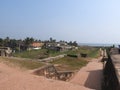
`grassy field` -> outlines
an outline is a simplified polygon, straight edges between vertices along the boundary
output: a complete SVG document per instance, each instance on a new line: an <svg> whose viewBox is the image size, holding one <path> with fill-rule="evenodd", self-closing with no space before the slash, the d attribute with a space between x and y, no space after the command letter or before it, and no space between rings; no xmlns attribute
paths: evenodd
<svg viewBox="0 0 120 90"><path fill-rule="evenodd" d="M37 61L27 60L23 60L13 59L0 57L0 62L3 62L9 65L12 65L17 66L21 68L32 69L38 68L44 65L46 65L42 63Z"/></svg>
<svg viewBox="0 0 120 90"><path fill-rule="evenodd" d="M55 65L60 65L56 68L59 70L77 70L86 65L88 62L87 60L75 58L73 57L69 57L67 56L58 60L56 60L52 62L51 63Z"/></svg>
<svg viewBox="0 0 120 90"><path fill-rule="evenodd" d="M47 50L46 49L36 50L26 51L19 53L14 54L14 56L19 57L26 58L37 59L41 57L43 58L51 56L55 56L61 54L65 54L76 55L82 53L88 54L87 55L87 57L86 58L82 58L72 57L67 56L63 58L56 60L50 63L52 64L59 65L57 68L59 70L77 70L86 65L91 58L95 58L99 57L99 50L98 48L86 47L81 47L77 50L72 50L64 52L57 52L49 51L49 55L45 54L47 53ZM24 60L18 60L10 59L12 60L5 59L5 61L12 63L13 63L20 66L20 67L24 67L30 69L34 69L42 66L44 64L36 61Z"/></svg>
<svg viewBox="0 0 120 90"><path fill-rule="evenodd" d="M57 65L60 65L56 68L59 70L78 70L82 67L86 65L88 62L88 60L92 59L90 58L95 58L99 57L99 49L97 48L87 48L89 47L85 48L87 47L81 47L83 48L79 48L78 50L72 50L68 52L66 52L66 54L75 55L82 53L84 53L88 55L86 56L88 57L84 58L79 57L81 58L73 57L71 57L67 56L58 60L56 60L50 63Z"/></svg>
<svg viewBox="0 0 120 90"><path fill-rule="evenodd" d="M27 58L36 59L47 58L48 57L47 52L47 50L45 49L41 49L39 50L33 50L20 52L15 53L12 55L16 57Z"/></svg>
<svg viewBox="0 0 120 90"><path fill-rule="evenodd" d="M80 53L84 53L88 55L88 57L92 58L96 58L99 57L99 48L95 48L87 47L81 47L78 52Z"/></svg>
<svg viewBox="0 0 120 90"><path fill-rule="evenodd" d="M61 54L65 54L76 55L82 53L84 53L88 55L88 57L92 58L96 58L99 57L99 50L100 49L96 48L88 47L90 48L86 47L82 47L77 50L71 50L63 52L52 52L51 50L50 55L51 56L55 56Z"/></svg>
<svg viewBox="0 0 120 90"><path fill-rule="evenodd" d="M58 64L61 66L57 67L58 70L71 70L69 71L73 70L77 70L84 66L88 63L88 61L84 59L80 59L66 56L66 57L56 60L50 63L55 65ZM17 66L17 67L29 69L30 70L38 68L43 66L44 65L46 64L37 61L29 60L21 60L23 59L20 60L16 59L6 58L0 57L0 62L3 62L9 65Z"/></svg>
<svg viewBox="0 0 120 90"><path fill-rule="evenodd" d="M26 51L14 53L13 56L18 57L24 58L39 59L46 58L50 56L53 56L51 57L56 56L62 54L67 54L76 55L82 53L84 53L88 55L88 57L95 58L99 56L98 51L98 49L96 48L88 47L90 48L86 47L81 47L77 50L71 50L62 52L58 52L50 50L49 49L49 53L47 49L35 50Z"/></svg>
<svg viewBox="0 0 120 90"><path fill-rule="evenodd" d="M40 50L33 50L20 52L14 53L13 56L18 57L25 58L38 59L46 58L50 56L51 57L52 57L62 54L66 54L70 52L72 51L69 51L61 52L50 50L49 49L49 54L47 49L42 49Z"/></svg>

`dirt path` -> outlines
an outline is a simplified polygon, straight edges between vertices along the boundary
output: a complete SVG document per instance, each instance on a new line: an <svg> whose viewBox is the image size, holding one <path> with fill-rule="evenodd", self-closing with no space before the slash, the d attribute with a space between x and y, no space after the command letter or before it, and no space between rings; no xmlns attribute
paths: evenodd
<svg viewBox="0 0 120 90"><path fill-rule="evenodd" d="M70 82L76 84L87 87L93 89L97 90L101 90L101 86L102 76L102 68L103 66L101 62L98 62L102 59L100 58L98 59L94 59L90 62L87 64L88 65L80 69L80 71L76 74L74 78L70 80Z"/></svg>
<svg viewBox="0 0 120 90"><path fill-rule="evenodd" d="M93 90L88 88L87 88L83 86L78 85L78 84L67 82L60 81L47 79L46 78L34 75L31 74L26 71L22 71L18 68L14 67L11 67L1 62L0 63L0 90Z"/></svg>

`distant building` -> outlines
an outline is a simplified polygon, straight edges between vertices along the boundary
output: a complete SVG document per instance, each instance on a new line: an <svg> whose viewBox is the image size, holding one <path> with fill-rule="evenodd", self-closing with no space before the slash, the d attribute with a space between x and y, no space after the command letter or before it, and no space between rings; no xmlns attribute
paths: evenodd
<svg viewBox="0 0 120 90"><path fill-rule="evenodd" d="M63 42L55 42L51 43L46 43L45 46L48 50L49 49L57 51L66 51L72 49L72 46L69 46L67 43Z"/></svg>
<svg viewBox="0 0 120 90"><path fill-rule="evenodd" d="M45 43L37 42L33 42L30 46L31 49L37 49L35 50L41 49L44 44Z"/></svg>
<svg viewBox="0 0 120 90"><path fill-rule="evenodd" d="M11 56L12 52L12 50L8 47L0 47L0 56Z"/></svg>

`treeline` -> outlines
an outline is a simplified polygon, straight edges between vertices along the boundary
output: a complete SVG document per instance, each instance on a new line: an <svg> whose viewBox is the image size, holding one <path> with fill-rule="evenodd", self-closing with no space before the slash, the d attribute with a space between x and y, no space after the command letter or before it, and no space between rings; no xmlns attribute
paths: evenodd
<svg viewBox="0 0 120 90"><path fill-rule="evenodd" d="M51 38L48 40L43 40L45 41L35 39L32 37L26 37L26 38L22 40L23 39L12 39L8 37L4 38L0 38L0 47L9 47L13 49L14 50L19 50L21 47L21 50L26 50L30 45L31 44L34 42L38 42L47 43L56 43L57 42L56 39ZM58 42L64 42L68 44L69 45L78 46L77 42L75 41L72 42L72 41L69 42L61 40Z"/></svg>
<svg viewBox="0 0 120 90"><path fill-rule="evenodd" d="M0 47L9 47L13 49L14 50L19 50L19 48L20 48L24 50L28 48L26 47L30 47L28 46L36 40L34 38L30 38L28 37L23 40L21 39L16 40L18 39L11 39L8 37L4 38L6 39L0 38ZM24 47L25 48L23 48L23 47Z"/></svg>

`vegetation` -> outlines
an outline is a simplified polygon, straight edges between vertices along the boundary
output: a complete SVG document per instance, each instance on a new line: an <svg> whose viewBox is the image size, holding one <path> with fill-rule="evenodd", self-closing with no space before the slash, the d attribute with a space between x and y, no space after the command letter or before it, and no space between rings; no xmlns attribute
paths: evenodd
<svg viewBox="0 0 120 90"><path fill-rule="evenodd" d="M92 58L96 58L99 57L99 48L86 47L81 47L79 51L77 52L82 53L84 53L88 55L88 57Z"/></svg>
<svg viewBox="0 0 120 90"><path fill-rule="evenodd" d="M62 52L58 51L51 50L46 48L38 50L33 50L27 51L27 48L29 48L31 43L35 41L40 41L46 43L55 43L56 41L55 39L49 38L51 39L47 41L35 40L34 38L30 38L28 37L23 40L10 39L9 37L8 37L4 39L0 38L0 46L3 47L10 47L14 50L18 50L20 52L13 53L13 56L23 58L40 59L46 58L52 56L54 56L62 54L66 54L67 56L63 58L56 60L50 63L54 64L58 64L60 66L56 68L59 70L63 69L66 70L76 70L82 67L83 66L84 66L88 63L87 59L94 58L98 57L99 55L98 51L100 50L98 48L88 47L79 47L79 49L75 49ZM4 62L14 63L14 65L19 65L20 67L24 67L30 69L34 69L40 67L44 64L34 60L22 60L12 59L4 58ZM69 42L63 41L60 42L65 42L69 45L78 46L78 45L75 40L73 43L72 41ZM78 58L78 54L79 55L81 54L87 54L87 58L81 58L83 57Z"/></svg>
<svg viewBox="0 0 120 90"><path fill-rule="evenodd" d="M48 53L47 49L35 50L20 52L19 54L19 52L14 54L14 56L18 57L27 58L35 59L49 57L49 55L53 56L61 54L67 54L69 55L65 57L51 62L51 64L59 65L57 67L58 70L77 70L84 66L88 63L88 59L93 58L95 58L99 56L98 50L99 50L98 48L86 47L81 47L77 50L73 50L62 52L57 52L49 51ZM34 60L33 61L27 60L21 60L13 59L3 58L5 59L4 62L7 62L14 63L14 65L19 65L17 66L24 67L29 69L33 69L43 66L41 65L45 65L44 64ZM77 58L76 55L81 53L83 53L87 54L87 57L85 58L81 58L83 57Z"/></svg>
<svg viewBox="0 0 120 90"><path fill-rule="evenodd" d="M77 50L70 50L62 52L45 49L35 50L26 51L14 53L13 56L18 57L24 58L39 59L48 58L46 57L52 56L52 57L62 54L67 54L69 56L73 56L77 57L78 54L82 53L87 54L87 56L91 58L95 58L99 56L98 49L99 48L88 48L82 47Z"/></svg>
<svg viewBox="0 0 120 90"><path fill-rule="evenodd" d="M23 51L27 50L30 46L30 44L32 44L34 42L42 42L46 44L47 43L56 43L57 42L55 38L54 40L51 36L50 40L46 40L42 41L38 39L34 39L33 37L26 37L26 38L22 40L23 39L17 39L19 40L15 39L12 39L8 37L4 38L5 39L1 38L0 39L0 47L9 47L13 49L11 50L19 51ZM77 46L78 45L76 41L72 42L72 41L69 42L60 40L60 42L63 41L61 42L65 42L69 45L72 45Z"/></svg>
<svg viewBox="0 0 120 90"><path fill-rule="evenodd" d="M13 56L17 57L26 58L37 59L41 59L46 58L50 56L52 57L62 54L75 54L75 51L71 50L62 52L51 50L45 49L41 49L39 50L35 50L25 51L14 53Z"/></svg>
<svg viewBox="0 0 120 90"><path fill-rule="evenodd" d="M70 50L62 52L56 51L54 51L50 50L49 53L50 56L54 56L62 54L72 55L75 56L81 53L84 53L88 55L88 57L95 58L99 56L99 52L98 54L99 48L87 47L80 47L79 49L75 50Z"/></svg>
<svg viewBox="0 0 120 90"><path fill-rule="evenodd" d="M47 58L48 57L47 50L45 49L42 49L38 50L33 50L20 52L14 53L13 56L18 57L25 58L38 59Z"/></svg>
<svg viewBox="0 0 120 90"><path fill-rule="evenodd" d="M77 70L84 66L88 63L88 61L84 59L80 59L72 57L69 57L67 56L58 60L56 60L50 63L54 64L58 64L59 66L56 68L59 70Z"/></svg>
<svg viewBox="0 0 120 90"><path fill-rule="evenodd" d="M95 49L91 50L91 52L87 55L92 58L96 58L99 57L99 49Z"/></svg>
<svg viewBox="0 0 120 90"><path fill-rule="evenodd" d="M68 45L77 46L78 46L77 42L75 40L74 42L70 41L68 44Z"/></svg>
<svg viewBox="0 0 120 90"><path fill-rule="evenodd" d="M58 65L57 68L59 70L77 70L84 66L88 63L88 59L93 58L95 58L99 56L99 52L98 54L99 49L97 48L86 47L82 47L77 50L72 50L64 53L68 54L69 55L65 57L58 60L56 60L50 63L57 65ZM78 58L76 57L78 53L79 55L80 53L84 53L87 54L87 58L81 58L83 57Z"/></svg>
<svg viewBox="0 0 120 90"><path fill-rule="evenodd" d="M22 60L14 59L6 58L2 58L1 60L0 58L0 62L3 62L9 64L7 65L12 65L16 66L14 65L21 67L21 68L32 69L38 68L44 65L43 63L37 61L27 60Z"/></svg>
<svg viewBox="0 0 120 90"><path fill-rule="evenodd" d="M50 54L48 55L53 57L61 54L66 54L73 53L71 54L75 53L74 54L76 53L72 50L64 51L60 52L60 51L49 50L48 54Z"/></svg>

